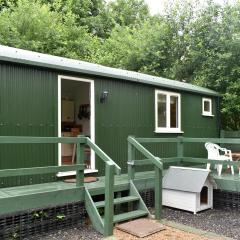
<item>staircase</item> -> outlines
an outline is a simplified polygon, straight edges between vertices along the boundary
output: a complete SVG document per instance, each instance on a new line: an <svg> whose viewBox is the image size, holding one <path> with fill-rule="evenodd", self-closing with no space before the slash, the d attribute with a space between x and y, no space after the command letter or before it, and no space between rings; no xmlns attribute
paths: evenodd
<svg viewBox="0 0 240 240"><path fill-rule="evenodd" d="M94 228L105 236L112 235L108 232L106 225L113 227L113 224L137 218L151 216L146 206L134 184L130 179L129 185L122 189L118 190L114 188L113 208L113 212L107 215L105 213L106 199L100 199L104 196L101 194L95 195L91 195L88 189L85 189L85 201L86 209L88 213Z"/></svg>

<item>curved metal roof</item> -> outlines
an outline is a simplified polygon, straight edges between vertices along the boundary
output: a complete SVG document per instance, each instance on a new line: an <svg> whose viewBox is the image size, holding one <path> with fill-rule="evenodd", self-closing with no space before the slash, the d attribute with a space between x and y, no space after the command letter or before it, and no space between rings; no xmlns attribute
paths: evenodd
<svg viewBox="0 0 240 240"><path fill-rule="evenodd" d="M167 88L172 89L185 91L215 96L219 96L219 93L209 89L186 83L174 80L170 80L165 78L159 77L154 76L136 72L113 68L91 63L83 61L76 60L45 54L35 52L21 49L4 46L0 44L0 60L5 61L30 65L48 68L68 71L93 75L98 76L108 77L116 79L120 79L134 82L138 82Z"/></svg>

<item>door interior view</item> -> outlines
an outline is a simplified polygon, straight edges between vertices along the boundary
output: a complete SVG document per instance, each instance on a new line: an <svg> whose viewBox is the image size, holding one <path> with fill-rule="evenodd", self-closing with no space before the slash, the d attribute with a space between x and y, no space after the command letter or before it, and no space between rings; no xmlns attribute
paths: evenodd
<svg viewBox="0 0 240 240"><path fill-rule="evenodd" d="M61 79L61 136L66 137L76 137L79 135L83 135L91 137L90 128L91 130L90 123L90 83L88 82L78 81L65 79ZM76 163L76 144L61 144L61 165L70 165ZM91 166L91 152L89 148L85 146L85 168L90 170Z"/></svg>

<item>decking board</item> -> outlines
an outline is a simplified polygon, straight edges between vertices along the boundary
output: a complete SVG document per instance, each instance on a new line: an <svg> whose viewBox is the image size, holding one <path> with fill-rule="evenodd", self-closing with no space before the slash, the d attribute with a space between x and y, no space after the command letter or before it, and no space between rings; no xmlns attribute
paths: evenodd
<svg viewBox="0 0 240 240"><path fill-rule="evenodd" d="M48 207L50 205L54 205L78 201L84 201L84 191L83 187L77 188L75 183L68 183L61 181L56 182L31 185L13 187L0 189L0 214L11 213L17 211L21 211L29 209L34 208ZM215 171L211 172L211 173L217 185L217 188L222 190L229 191L233 191L240 192L240 177L237 172L234 176L229 173L224 173L219 177ZM135 178L134 182L139 191L145 190L150 188L154 188L154 171L148 171L146 172L138 172L135 174ZM105 177L99 177L97 182L85 183L84 185L93 195L99 194L103 194L105 189ZM122 191L128 189L129 185L128 176L127 174L123 174L119 176L115 176L115 180L114 191Z"/></svg>

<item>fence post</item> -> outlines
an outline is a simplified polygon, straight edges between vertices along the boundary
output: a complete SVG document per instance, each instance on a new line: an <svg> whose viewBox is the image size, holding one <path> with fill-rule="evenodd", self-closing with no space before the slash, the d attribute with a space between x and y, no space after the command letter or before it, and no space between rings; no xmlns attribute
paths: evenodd
<svg viewBox="0 0 240 240"><path fill-rule="evenodd" d="M180 158L181 158L180 163L182 162L184 154L184 143L183 139L185 139L181 136L178 136L177 139L178 139L177 144L177 157Z"/></svg>
<svg viewBox="0 0 240 240"><path fill-rule="evenodd" d="M115 167L113 163L107 163L105 169L105 199L104 218L104 237L113 235L113 224L114 206L113 202L114 198L114 175Z"/></svg>
<svg viewBox="0 0 240 240"><path fill-rule="evenodd" d="M135 167L134 163L135 155L135 149L133 145L129 142L128 143L128 176L129 180L134 180L135 176Z"/></svg>
<svg viewBox="0 0 240 240"><path fill-rule="evenodd" d="M159 167L155 166L155 218L159 220L161 219L162 215L162 171Z"/></svg>
<svg viewBox="0 0 240 240"><path fill-rule="evenodd" d="M77 143L77 153L76 164L84 164L84 144L82 143ZM84 185L84 170L77 170L76 173L76 186L79 187ZM84 137L82 136L77 136L80 137Z"/></svg>

